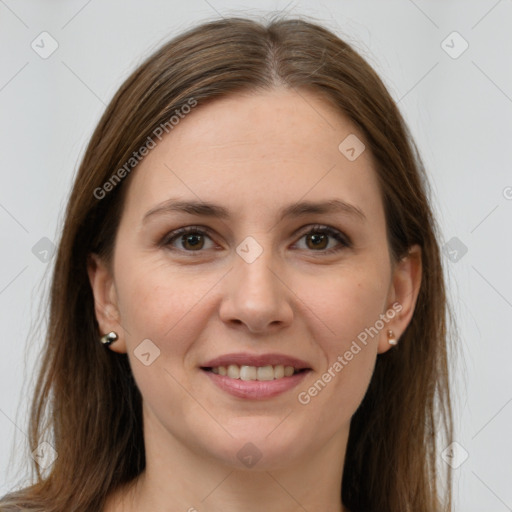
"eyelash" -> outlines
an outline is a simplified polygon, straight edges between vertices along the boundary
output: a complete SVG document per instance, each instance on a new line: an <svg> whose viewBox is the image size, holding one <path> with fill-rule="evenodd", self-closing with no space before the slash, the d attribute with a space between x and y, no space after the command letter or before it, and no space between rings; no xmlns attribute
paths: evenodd
<svg viewBox="0 0 512 512"><path fill-rule="evenodd" d="M304 236L314 234L322 234L327 235L337 240L341 245L331 248L317 251L313 250L307 251L324 255L338 252L345 248L350 248L352 245L348 237L339 231L328 226L320 225L314 225L307 231L300 235L299 240L303 238ZM195 253L201 254L202 250L195 251L191 251L183 249L178 249L170 247L173 242L181 236L189 234L198 234L202 236L207 235L210 239L210 230L202 228L199 226L189 226L180 228L169 233L162 239L161 245L177 251L188 253L191 255Z"/></svg>

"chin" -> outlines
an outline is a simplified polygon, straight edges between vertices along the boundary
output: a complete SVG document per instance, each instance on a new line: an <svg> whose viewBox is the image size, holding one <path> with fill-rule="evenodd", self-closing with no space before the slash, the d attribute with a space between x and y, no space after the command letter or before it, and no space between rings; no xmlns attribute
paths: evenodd
<svg viewBox="0 0 512 512"><path fill-rule="evenodd" d="M263 471L284 469L288 467L301 457L301 452L304 446L304 437L298 434L293 434L281 424L274 419L270 421L252 422L251 428L246 428L243 433L238 433L232 429L228 429L234 437L224 437L218 451L212 455L217 459L221 459L224 464L234 469L241 470Z"/></svg>

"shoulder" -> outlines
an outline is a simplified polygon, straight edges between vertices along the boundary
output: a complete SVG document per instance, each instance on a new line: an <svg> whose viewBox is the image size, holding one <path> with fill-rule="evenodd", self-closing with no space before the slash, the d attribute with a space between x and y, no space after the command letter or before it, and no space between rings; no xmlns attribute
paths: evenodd
<svg viewBox="0 0 512 512"><path fill-rule="evenodd" d="M0 498L0 512L47 512L43 508L36 506L29 506L20 501L19 503L12 501L5 502Z"/></svg>
<svg viewBox="0 0 512 512"><path fill-rule="evenodd" d="M33 503L30 503L30 500L24 499L26 498L24 495L23 490L15 492L0 497L0 512L45 512L44 508Z"/></svg>

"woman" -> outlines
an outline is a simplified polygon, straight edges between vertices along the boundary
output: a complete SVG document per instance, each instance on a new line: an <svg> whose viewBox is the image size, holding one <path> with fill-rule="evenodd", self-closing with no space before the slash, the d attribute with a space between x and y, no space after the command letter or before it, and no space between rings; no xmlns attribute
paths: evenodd
<svg viewBox="0 0 512 512"><path fill-rule="evenodd" d="M448 379L445 294L439 248L421 160L400 113L378 76L354 50L327 29L299 19L275 20L267 25L234 17L203 24L165 44L126 80L108 107L90 141L71 194L54 270L47 344L34 399L30 427L31 451L38 450L45 463L34 457L37 482L2 499L0 510L90 511L213 510L424 512L451 511L449 466L435 470L439 440L448 445L452 428Z"/></svg>

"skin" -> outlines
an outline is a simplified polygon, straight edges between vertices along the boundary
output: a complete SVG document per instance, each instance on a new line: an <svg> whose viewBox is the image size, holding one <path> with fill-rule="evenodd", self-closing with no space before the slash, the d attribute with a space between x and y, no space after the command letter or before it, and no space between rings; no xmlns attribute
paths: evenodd
<svg viewBox="0 0 512 512"><path fill-rule="evenodd" d="M92 254L88 267L101 332L117 331L120 339L108 348L128 355L136 381L142 393L147 468L135 483L110 496L105 511L247 511L290 512L298 510L346 511L340 501L342 471L351 418L367 391L377 356L392 348L386 334L390 328L398 339L412 317L421 279L420 248L412 247L408 257L396 263L390 260L383 206L369 145L355 161L349 161L337 148L350 133L365 141L361 133L345 118L313 93L278 89L262 93L234 95L196 108L147 155L131 176L111 268ZM307 360L312 370L297 387L274 398L256 401L234 397L217 388L199 367L209 359L229 352L261 353L278 352ZM397 301L402 308L336 376L305 406L298 401L298 393L309 389L350 347L359 334L378 320ZM301 200L318 201L337 198L362 210L365 219L343 212L305 215L279 221L278 209ZM220 219L175 212L152 215L143 223L144 214L170 198L213 202L229 209L230 218ZM199 225L211 231L188 244L179 237L167 246L158 245L173 229ZM314 224L330 226L351 238L347 248L330 235L320 239L319 247L306 234ZM236 253L236 248L247 236L253 237L264 252L250 264ZM133 353L143 339L150 339L161 354L147 367ZM263 457L250 469L236 455L248 441L255 445ZM341 250L327 255L323 250L338 246Z"/></svg>

